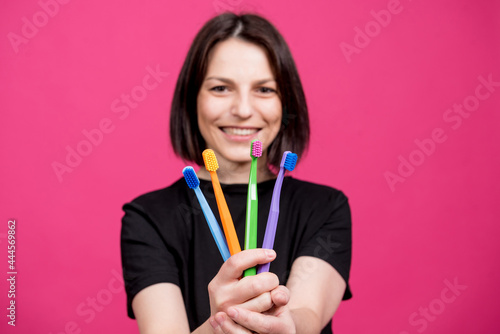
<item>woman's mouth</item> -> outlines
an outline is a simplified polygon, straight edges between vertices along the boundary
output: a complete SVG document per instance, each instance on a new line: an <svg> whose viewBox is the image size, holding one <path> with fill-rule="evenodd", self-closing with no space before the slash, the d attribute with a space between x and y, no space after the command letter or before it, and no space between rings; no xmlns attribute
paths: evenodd
<svg viewBox="0 0 500 334"><path fill-rule="evenodd" d="M226 138L232 141L242 142L246 142L251 140L255 138L257 134L261 129L257 128L253 128L247 127L249 128L239 127L220 127L221 130L224 134Z"/></svg>
<svg viewBox="0 0 500 334"><path fill-rule="evenodd" d="M257 128L246 128L226 127L222 127L221 130L225 133L232 136L250 136L258 132L260 130Z"/></svg>

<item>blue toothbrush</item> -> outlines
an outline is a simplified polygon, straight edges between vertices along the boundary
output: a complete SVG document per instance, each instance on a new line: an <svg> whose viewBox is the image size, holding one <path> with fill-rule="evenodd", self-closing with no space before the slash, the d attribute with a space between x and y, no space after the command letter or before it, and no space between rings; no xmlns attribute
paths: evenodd
<svg viewBox="0 0 500 334"><path fill-rule="evenodd" d="M215 241L223 259L225 261L230 257L230 253L224 236L220 227L208 203L199 186L200 182L192 166L186 166L182 172L187 183L189 187L194 190L203 212L213 237Z"/></svg>

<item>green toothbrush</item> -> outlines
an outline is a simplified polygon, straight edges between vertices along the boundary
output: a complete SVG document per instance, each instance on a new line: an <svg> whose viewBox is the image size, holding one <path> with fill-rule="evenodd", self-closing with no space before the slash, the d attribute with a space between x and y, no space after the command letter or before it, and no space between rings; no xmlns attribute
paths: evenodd
<svg viewBox="0 0 500 334"><path fill-rule="evenodd" d="M258 210L257 187L257 160L262 154L262 143L258 140L253 140L251 144L251 150L250 154L252 159L249 177L246 214L245 233L245 240L244 245L245 249L253 249L257 248L257 230ZM245 269L244 277L249 276L256 275L256 267Z"/></svg>

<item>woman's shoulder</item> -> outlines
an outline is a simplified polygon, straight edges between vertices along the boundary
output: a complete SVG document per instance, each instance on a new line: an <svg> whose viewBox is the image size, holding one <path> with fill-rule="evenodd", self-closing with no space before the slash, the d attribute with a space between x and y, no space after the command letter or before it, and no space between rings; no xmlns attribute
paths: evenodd
<svg viewBox="0 0 500 334"><path fill-rule="evenodd" d="M343 191L336 188L328 185L301 180L290 176L286 176L283 184L286 185L288 191L292 191L301 194L306 198L319 199L324 198L326 199L334 197L335 198L347 198Z"/></svg>
<svg viewBox="0 0 500 334"><path fill-rule="evenodd" d="M140 195L136 197L128 203L125 204L125 206L129 205L142 207L143 208L153 209L158 208L166 208L172 205L176 206L180 203L185 201L186 196L188 196L187 188L189 189L185 183L184 179L180 178L170 185L166 187L145 193Z"/></svg>
<svg viewBox="0 0 500 334"><path fill-rule="evenodd" d="M349 207L349 200L343 191L331 186L323 184L300 180L292 177L286 177L283 183L282 196L282 201L289 203L289 205L299 208L306 211L324 211L333 212L337 210L347 210Z"/></svg>

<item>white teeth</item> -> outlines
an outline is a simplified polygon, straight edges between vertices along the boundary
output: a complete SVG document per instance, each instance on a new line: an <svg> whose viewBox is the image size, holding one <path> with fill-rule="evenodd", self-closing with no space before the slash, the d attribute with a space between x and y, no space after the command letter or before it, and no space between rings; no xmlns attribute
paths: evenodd
<svg viewBox="0 0 500 334"><path fill-rule="evenodd" d="M257 132L259 130L257 129L253 129L235 128L226 127L221 129L227 134L234 135L245 136L253 134Z"/></svg>

